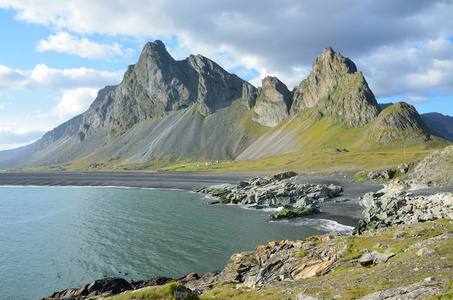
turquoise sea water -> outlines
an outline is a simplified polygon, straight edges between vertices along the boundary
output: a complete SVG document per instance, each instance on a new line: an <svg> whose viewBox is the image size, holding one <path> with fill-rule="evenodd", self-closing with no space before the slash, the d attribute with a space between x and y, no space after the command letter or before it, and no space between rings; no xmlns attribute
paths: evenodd
<svg viewBox="0 0 453 300"><path fill-rule="evenodd" d="M177 190L77 187L0 187L0 299L36 299L70 287L77 288L97 279L116 276L134 280L147 279L157 275L172 277L178 277L190 272L202 273L222 269L232 254L247 250L252 250L257 246L271 241L303 239L311 235L335 231L351 232L352 228L325 220L300 219L295 221L269 222L270 211L248 209L242 206L228 205L205 205L209 200L206 196L186 191Z"/></svg>

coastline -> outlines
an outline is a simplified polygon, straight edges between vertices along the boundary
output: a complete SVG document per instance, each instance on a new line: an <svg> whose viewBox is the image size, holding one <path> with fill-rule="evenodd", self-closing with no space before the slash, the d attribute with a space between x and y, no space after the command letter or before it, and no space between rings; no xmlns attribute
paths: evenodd
<svg viewBox="0 0 453 300"><path fill-rule="evenodd" d="M178 189L190 191L194 191L203 187L227 183L234 184L239 181L248 180L258 175L254 174L179 172L148 172L126 171L100 171L96 172L78 171L60 171L56 172L42 171L25 172L19 171L0 172L0 186L69 186L108 187L148 188L171 189ZM295 177L294 181L300 183L325 184L337 184L342 186L344 190L339 198L346 201L337 202L331 201L321 204L321 213L308 217L312 219L325 219L334 221L344 225L355 227L360 219L363 218L363 207L359 205L359 198L369 191L377 191L383 187L382 183L370 182L353 182L349 180L353 177L354 172L339 173L333 172L329 173L316 173L302 174Z"/></svg>
<svg viewBox="0 0 453 300"><path fill-rule="evenodd" d="M0 186L67 186L114 187L151 188L194 190L206 186L225 183L229 183L233 184L240 180L244 180L253 177L253 175L218 173L200 173L164 172L106 171L91 172L83 171L76 171L72 172L66 171L58 171L54 172L42 171L29 172L15 171L0 172Z"/></svg>

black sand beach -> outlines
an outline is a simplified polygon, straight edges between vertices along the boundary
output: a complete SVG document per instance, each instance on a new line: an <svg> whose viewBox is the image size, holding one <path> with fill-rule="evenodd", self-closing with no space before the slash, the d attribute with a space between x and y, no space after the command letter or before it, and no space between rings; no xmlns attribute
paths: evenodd
<svg viewBox="0 0 453 300"><path fill-rule="evenodd" d="M233 174L203 173L189 173L177 172L173 173L155 172L126 172L128 171L114 172L107 171L105 172L0 172L0 186L98 186L109 186L126 187L149 188L179 189L188 190L195 190L205 186L226 183L233 183L253 177L253 175Z"/></svg>
<svg viewBox="0 0 453 300"><path fill-rule="evenodd" d="M117 172L108 171L102 172L0 172L0 186L106 186L173 189L196 190L202 187L226 183L233 184L241 180L249 180L257 175L226 173L153 172L129 172L125 171ZM358 220L362 218L363 207L359 205L358 198L368 192L378 190L383 187L382 183L364 183L345 181L351 174L346 175L334 173L323 174L317 173L298 175L294 180L301 183L324 184L334 184L341 185L344 190L340 198L349 200L342 202L326 202L321 206L322 213L312 217L333 220L345 225L356 226Z"/></svg>

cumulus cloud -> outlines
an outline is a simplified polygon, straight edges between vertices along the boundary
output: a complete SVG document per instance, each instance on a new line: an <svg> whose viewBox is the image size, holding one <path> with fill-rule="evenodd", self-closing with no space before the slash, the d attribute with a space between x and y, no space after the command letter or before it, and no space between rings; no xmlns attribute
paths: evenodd
<svg viewBox="0 0 453 300"><path fill-rule="evenodd" d="M377 97L388 97L396 95L417 94L428 95L434 91L439 91L443 93L453 94L453 44L449 39L443 38L425 41L415 45L408 43L402 45L388 46L384 46L376 50L371 54L367 56L362 56L358 61L363 68L364 74L370 84L371 88Z"/></svg>
<svg viewBox="0 0 453 300"><path fill-rule="evenodd" d="M410 104L413 104L426 103L430 101L425 97L406 97L404 100L404 102L406 102Z"/></svg>
<svg viewBox="0 0 453 300"><path fill-rule="evenodd" d="M128 56L133 49L127 49L125 53L123 51L118 43L108 44L99 44L91 41L87 38L83 38L81 39L66 32L61 31L54 35L50 35L47 40L41 40L36 47L37 50L41 52L48 51L53 51L75 55L85 58L94 59L111 59L116 56L124 56L127 52Z"/></svg>
<svg viewBox="0 0 453 300"><path fill-rule="evenodd" d="M453 61L451 39L453 35L453 1L435 1L413 0L394 1L388 0L347 0L343 1L315 0L302 1L294 0L273 1L269 0L236 1L206 1L202 0L184 1L169 0L139 1L133 5L126 1L116 0L70 0L59 3L52 0L0 0L0 7L16 9L17 19L50 27L59 32L38 44L38 49L59 51L74 54L74 50L66 44L80 46L83 57L96 57L120 55L121 47L114 44L96 44L91 50L86 50L92 42L72 36L66 32L81 34L122 35L137 38L154 39L158 38L169 41L176 41L169 50L178 58L183 58L192 53L202 54L218 61L223 66L234 69L241 65L261 73L252 82L257 82L266 75L278 74L290 89L305 77L315 57L321 53L324 47L331 46L337 51L357 62L358 68L363 70L368 81L378 97L408 93L416 94L431 89L441 89L452 93L449 79L453 77L447 66ZM440 60L441 70L435 74L434 69Z"/></svg>
<svg viewBox="0 0 453 300"><path fill-rule="evenodd" d="M76 88L78 89L64 91L62 97L58 99L58 104L51 110L51 115L56 116L61 120L65 120L69 118L78 114L82 113L87 110L97 95L98 89L94 88Z"/></svg>
<svg viewBox="0 0 453 300"><path fill-rule="evenodd" d="M4 150L17 148L31 143L39 139L46 132L41 130L37 130L36 128L26 127L14 127L8 126L6 127L0 127L0 150Z"/></svg>
<svg viewBox="0 0 453 300"><path fill-rule="evenodd" d="M92 69L86 68L60 69L50 68L43 64L39 64L32 70L19 70L0 65L0 90L43 89L54 91L59 91L83 87L97 87L98 89L107 85L116 84L120 82L125 70L116 71L118 72L99 71Z"/></svg>

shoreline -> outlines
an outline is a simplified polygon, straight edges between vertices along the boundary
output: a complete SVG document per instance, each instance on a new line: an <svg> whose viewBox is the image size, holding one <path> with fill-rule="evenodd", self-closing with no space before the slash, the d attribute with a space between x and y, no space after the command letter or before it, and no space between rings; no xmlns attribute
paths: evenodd
<svg viewBox="0 0 453 300"><path fill-rule="evenodd" d="M136 188L150 188L171 189L188 190L192 191L200 188L204 186L226 183L234 184L238 181L248 179L254 176L245 174L211 173L154 172L118 171L100 171L96 172L78 171L57 171L53 172L45 171L28 172L16 171L5 171L0 173L0 186L50 186L73 187L113 187Z"/></svg>
<svg viewBox="0 0 453 300"><path fill-rule="evenodd" d="M231 184L257 177L257 174L218 173L178 172L148 172L126 171L54 171L32 171L28 172L16 171L5 171L0 173L0 186L39 186L74 187L104 187L172 189L192 191L205 187L227 183ZM334 221L344 225L355 227L363 216L364 207L359 205L358 198L371 191L377 191L383 187L382 183L368 182L355 182L349 181L356 172L332 172L330 173L316 173L302 174L295 177L294 181L300 183L325 184L337 184L342 186L344 191L338 199L349 199L343 202L328 201L321 205L321 213L308 217L312 219L325 219Z"/></svg>

